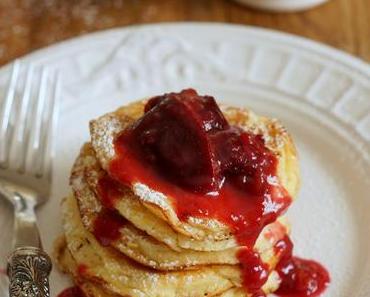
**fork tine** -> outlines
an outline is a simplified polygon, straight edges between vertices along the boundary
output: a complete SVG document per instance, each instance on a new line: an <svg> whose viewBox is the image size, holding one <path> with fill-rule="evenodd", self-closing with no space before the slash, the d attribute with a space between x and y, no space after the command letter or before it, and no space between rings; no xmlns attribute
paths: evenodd
<svg viewBox="0 0 370 297"><path fill-rule="evenodd" d="M23 173L24 170L25 155L26 153L25 148L25 144L27 141L26 128L27 124L27 120L28 108L31 95L31 84L33 77L33 67L34 66L30 65L27 70L26 78L23 89L20 105L20 109L17 115L15 122L15 126L10 148L9 166L13 169Z"/></svg>
<svg viewBox="0 0 370 297"><path fill-rule="evenodd" d="M52 161L54 158L54 145L57 125L59 112L59 98L61 81L60 76L57 71L54 76L52 94L50 99L51 99L48 117L47 118L47 129L46 134L44 139L45 143L44 145L46 149L44 156L43 169L42 175L46 176L47 178L51 178L52 168L51 169Z"/></svg>
<svg viewBox="0 0 370 297"><path fill-rule="evenodd" d="M35 112L32 116L31 122L28 127L30 132L29 140L27 146L25 166L25 171L33 174L37 175L42 165L42 147L40 147L41 139L43 135L42 130L41 132L42 126L43 114L45 107L45 103L47 84L48 71L46 68L42 68L40 78L39 89L36 100Z"/></svg>
<svg viewBox="0 0 370 297"><path fill-rule="evenodd" d="M9 126L11 112L14 101L16 86L18 80L20 65L20 61L16 60L13 65L12 71L6 96L1 110L0 111L0 164L6 165L7 161L7 157L9 149L9 140L10 134L8 130Z"/></svg>

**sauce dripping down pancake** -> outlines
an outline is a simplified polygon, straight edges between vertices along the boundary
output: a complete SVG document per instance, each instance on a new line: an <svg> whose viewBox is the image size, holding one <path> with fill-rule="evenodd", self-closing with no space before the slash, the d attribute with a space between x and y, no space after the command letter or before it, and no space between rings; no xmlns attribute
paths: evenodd
<svg viewBox="0 0 370 297"><path fill-rule="evenodd" d="M111 161L108 172L115 182L100 187L105 204L109 206L109 199L117 199L115 193L120 191L117 182L127 186L137 183L141 183L158 192L162 193L171 198L179 219L185 221L190 217L216 219L228 226L235 236L240 246L245 247L238 253L243 279L243 285L247 292L262 297L261 288L268 278L268 268L261 260L258 254L253 251L253 246L263 227L277 219L289 206L292 200L288 193L280 183L277 176L277 158L265 145L262 137L229 125L213 98L208 96L200 96L193 90L189 89L178 93L172 93L152 98L146 105L145 114L115 139L116 158ZM325 269L319 265L312 265L302 260L296 260L291 256L290 263L295 263L295 269L301 271L310 266L307 278L314 278L316 274L325 275ZM317 289L307 295L285 295L288 296L313 296L324 289L319 285ZM283 286L288 277L284 273L280 273ZM294 294L296 287L289 291Z"/></svg>

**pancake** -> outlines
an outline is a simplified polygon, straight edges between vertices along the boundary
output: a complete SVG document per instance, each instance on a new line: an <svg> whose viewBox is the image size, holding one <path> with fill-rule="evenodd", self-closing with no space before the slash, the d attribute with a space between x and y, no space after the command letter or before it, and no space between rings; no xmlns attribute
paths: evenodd
<svg viewBox="0 0 370 297"><path fill-rule="evenodd" d="M237 264L238 262L235 256L238 249L237 247L211 252L205 252L180 248L178 245L174 250L167 243L169 242L168 238L172 235L171 242L176 242L177 235L171 228L172 234L166 231L164 237L157 231L155 233L156 237L151 236L134 226L131 222L127 220L120 230L120 235L119 239L112 242L112 246L122 252L127 256L142 264L149 266L156 269L166 270L177 269L196 265L215 264ZM90 190L82 171L74 170L71 179L71 183L74 194L77 199L80 213L85 228L91 232L94 230L94 223L102 209L99 199L94 192ZM130 215L125 218L131 220L133 216L136 217L133 221L148 222L148 219L143 218L146 214L136 208L131 206L130 211ZM146 225L152 228L154 225ZM170 230L170 225L166 227ZM160 237L160 240L155 239Z"/></svg>
<svg viewBox="0 0 370 297"><path fill-rule="evenodd" d="M105 289L97 283L82 278L78 273L78 267L76 262L73 258L70 252L67 247L67 243L64 235L58 238L54 243L54 251L53 256L58 266L59 270L66 274L70 274L73 278L75 285L79 287L83 292L86 297L118 297L120 296Z"/></svg>
<svg viewBox="0 0 370 297"><path fill-rule="evenodd" d="M64 200L62 205L64 217L65 238L60 239L55 250L57 260L62 270L72 275L77 283L85 283L85 290L90 290L94 296L129 296L133 297L140 296L175 296L180 297L217 296L226 292L230 289L241 286L239 266L223 265L201 267L197 270L193 270L163 273L139 265L111 249L101 246L91 234L85 230L79 216L76 200L71 196ZM263 289L267 293L272 291L278 286L279 280L273 271Z"/></svg>
<svg viewBox="0 0 370 297"><path fill-rule="evenodd" d="M109 248L101 246L97 241L94 236L85 230L79 216L75 199L69 197L63 203L64 225L66 239L68 248L76 262L78 267L83 267L83 273L84 278L95 280L102 284L105 288L123 296L128 295L133 297L146 295L151 296L201 296L205 295L212 296L216 295L240 283L239 274L239 270L237 266L215 266L203 267L197 270L162 273L141 266L122 255Z"/></svg>
<svg viewBox="0 0 370 297"><path fill-rule="evenodd" d="M60 269L67 273L73 275L76 285L78 285L85 295L87 297L118 297L122 296L111 292L105 288L97 282L90 281L81 277L78 277L77 271L77 267L76 263L68 249L66 245L65 239L63 236L56 249L59 253L54 257L57 259L57 263ZM271 293L277 290L280 280L278 275L274 270L265 284L263 289L265 293ZM251 295L245 293L243 289L237 288L231 288L222 293L216 296L223 297L251 297ZM124 297L130 297L129 295Z"/></svg>
<svg viewBox="0 0 370 297"><path fill-rule="evenodd" d="M278 121L259 116L246 109L224 107L222 111L224 115L230 124L241 128L254 134L261 134L265 141L266 146L275 154L278 160L278 177L281 183L293 199L296 195L299 187L299 171L296 150L292 140L284 128ZM197 241L225 242L236 247L236 241L229 227L215 219L188 217L187 220L182 220L177 216L176 211L171 198L144 185L138 182L134 182L130 187L132 191L129 198L139 201L150 213L166 222L178 233L194 239ZM145 101L140 101L121 108L112 113L110 113L90 122L90 132L92 145L100 164L105 171L109 170L109 164L116 157L114 145L114 141L116 137L136 120L142 116L144 111ZM115 207L124 216L123 212L127 210L127 206L120 205L121 201L129 199L119 199ZM227 246L222 245L221 250Z"/></svg>
<svg viewBox="0 0 370 297"><path fill-rule="evenodd" d="M77 265L70 252L67 247L67 244L64 236L62 236L55 246L56 253L55 254L55 258L57 261L58 267L65 273L71 274L73 277L76 285L78 285L87 297L118 297L122 296L114 293L105 288L104 285L100 284L96 281L87 280L80 276L78 276L77 269ZM272 271L266 283L263 288L264 293L271 293L275 291L279 285L280 281L278 274L274 271ZM243 289L239 288L231 288L222 293L216 296L225 297L251 297L251 295L246 293ZM131 297L126 295L125 297ZM143 296L148 296L146 295L140 295Z"/></svg>
<svg viewBox="0 0 370 297"><path fill-rule="evenodd" d="M144 265L157 269L164 270L169 270L193 267L198 265L221 264L238 264L237 253L240 247L229 248L222 250L208 252L186 249L176 246L176 249L171 249L166 243L169 232L164 233L166 238L161 237L156 233L158 239L153 238L127 221L120 230L121 235L118 240L112 242L112 245L127 256ZM94 221L102 210L102 206L96 193L92 191L86 181L88 179L92 180L97 178L102 170L98 168L98 163L90 144L86 144L82 147L80 155L77 159L72 171L71 178L71 184L74 194L77 199L84 227L92 233ZM289 230L286 219L282 218L269 226L266 226L256 242L255 248L263 257L264 262L269 263L271 255L270 251L278 240L280 240ZM140 218L139 222L146 222L145 214L139 210L136 214L136 208L130 207L130 215L125 218L129 220L134 216ZM194 239L188 238L189 242L194 243ZM97 182L90 183L94 186ZM269 238L265 238L268 232ZM201 246L201 242L196 245ZM175 237L172 241L176 241Z"/></svg>
<svg viewBox="0 0 370 297"><path fill-rule="evenodd" d="M129 188L121 186L125 191L124 195L117 200L115 206L119 213L129 221L137 228L145 232L155 239L164 243L174 250L179 252L183 249L189 249L201 251L215 251L224 250L228 248L234 248L238 246L234 239L214 240L211 239L197 240L183 234L179 233L163 219L157 216L147 209ZM95 196L98 195L98 182L100 178L106 176L106 172L102 169L90 144L85 144L81 150L80 156L77 159L73 167L70 181L73 190L79 202L82 197L90 202L87 207L80 203L81 212L87 215L99 211L101 207ZM86 186L86 181L88 184L88 189Z"/></svg>

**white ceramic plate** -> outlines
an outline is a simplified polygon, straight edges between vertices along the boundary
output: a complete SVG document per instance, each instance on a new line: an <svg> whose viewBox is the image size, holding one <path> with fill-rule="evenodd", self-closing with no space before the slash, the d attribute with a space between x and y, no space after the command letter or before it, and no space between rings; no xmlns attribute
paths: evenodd
<svg viewBox="0 0 370 297"><path fill-rule="evenodd" d="M239 106L247 106L262 114L281 119L293 135L300 153L302 176L302 188L298 199L289 212L293 225L293 237L298 255L319 260L330 270L332 282L325 296L340 297L370 297L370 115L370 70L368 65L346 54L298 37L254 28L216 24L170 24L118 29L97 33L58 44L25 57L23 61L60 70L64 78L61 118L57 142L53 190L51 200L39 210L39 223L45 248L51 253L53 241L61 231L60 209L59 205L61 198L69 192L68 177L72 163L82 143L88 139L88 120L138 98L192 86L201 92L214 95L219 101ZM0 200L0 253L2 257L8 252L11 235L11 209ZM53 296L69 283L55 268L51 280ZM0 69L0 92L4 92L10 67Z"/></svg>

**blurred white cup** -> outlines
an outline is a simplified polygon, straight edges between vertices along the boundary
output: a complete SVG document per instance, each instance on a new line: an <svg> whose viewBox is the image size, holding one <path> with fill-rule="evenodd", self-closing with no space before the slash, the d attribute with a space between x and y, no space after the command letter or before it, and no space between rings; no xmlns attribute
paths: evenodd
<svg viewBox="0 0 370 297"><path fill-rule="evenodd" d="M237 2L256 8L270 11L283 12L290 12L303 10L308 9L328 1L329 0L234 0Z"/></svg>

